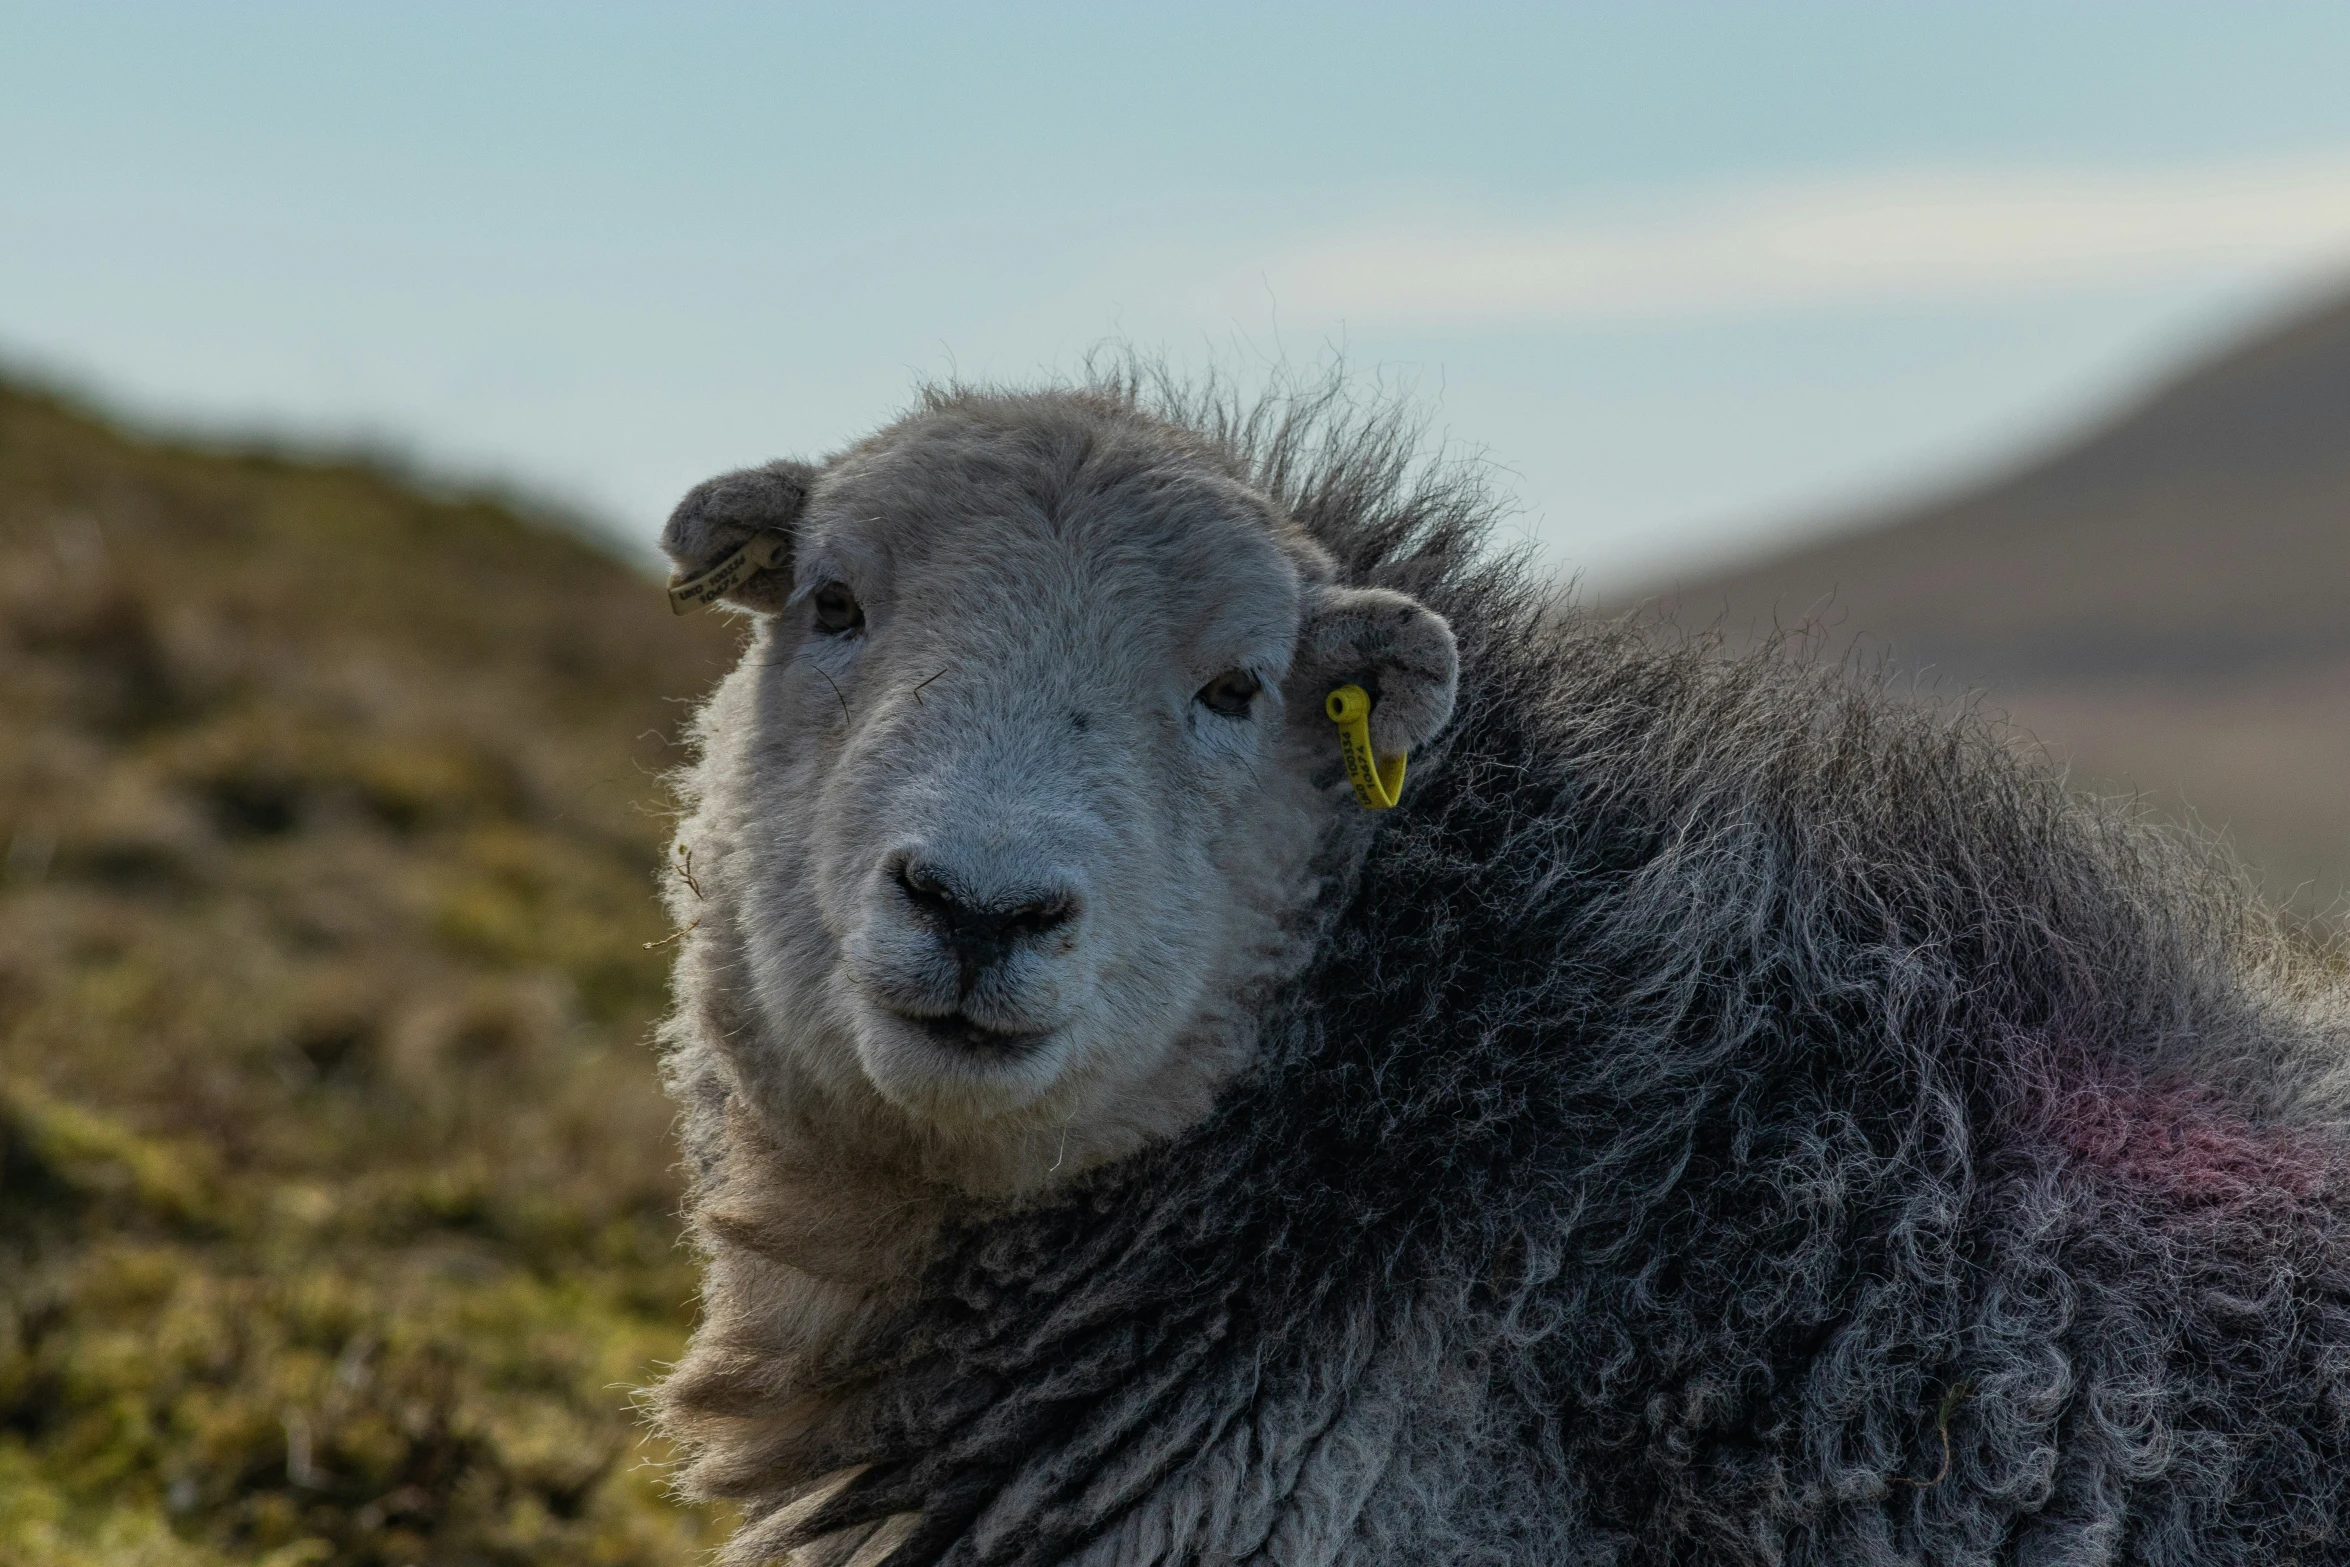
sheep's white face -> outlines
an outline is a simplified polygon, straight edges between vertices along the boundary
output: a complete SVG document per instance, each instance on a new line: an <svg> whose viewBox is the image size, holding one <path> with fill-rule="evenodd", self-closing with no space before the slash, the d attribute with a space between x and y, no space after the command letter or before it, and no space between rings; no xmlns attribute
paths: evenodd
<svg viewBox="0 0 2350 1567"><path fill-rule="evenodd" d="M752 993L755 1036L740 1067L800 1114L878 1096L977 1186L1020 1186L1099 1162L1193 1119L1247 1055L1247 1005L1302 956L1290 930L1315 890L1311 862L1333 812L1356 810L1321 700L1343 678L1384 679L1390 749L1421 739L1449 710L1454 658L1443 622L1400 596L1332 589L1325 560L1251 493L1142 425L1073 430L933 417L862 447L824 470L761 469L698 489L670 528L681 563L711 560L800 485L789 565L736 597L771 613L706 716L701 811L680 839L697 853L698 876Z"/></svg>
<svg viewBox="0 0 2350 1567"><path fill-rule="evenodd" d="M826 1018L871 1085L910 1114L938 1121L984 1119L1027 1106L1073 1075L1112 1090L1165 1057L1205 991L1247 947L1265 943L1312 836L1315 796L1282 758L1283 692L1299 625L1299 574L1259 523L1201 507L1181 535L1134 528L1114 500L1057 516L1013 499L976 516L868 518L851 481L812 516L789 607L770 629L760 673L759 728L782 742L764 790L774 833L743 896L752 929L794 934L771 979L779 1012ZM821 972L803 959L821 941Z"/></svg>

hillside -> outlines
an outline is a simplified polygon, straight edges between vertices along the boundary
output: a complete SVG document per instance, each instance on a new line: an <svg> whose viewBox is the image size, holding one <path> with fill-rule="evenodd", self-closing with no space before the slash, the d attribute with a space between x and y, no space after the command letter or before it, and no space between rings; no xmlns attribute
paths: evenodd
<svg viewBox="0 0 2350 1567"><path fill-rule="evenodd" d="M627 1400L684 1341L695 1277L677 1242L669 1120L643 1040L664 999L660 773L683 705L732 659L734 635L718 620L670 618L654 583L582 542L484 502L431 497L364 467L205 452L130 437L55 399L0 385L0 1562L27 1567L697 1561L717 1522L668 1505ZM1979 685L2090 780L2226 826L2280 896L2317 907L2350 881L2350 300L2196 369L2047 461L1966 494L1668 594L1678 620L1748 630L1825 615L1831 633L1947 686Z"/></svg>
<svg viewBox="0 0 2350 1567"><path fill-rule="evenodd" d="M706 1521L668 1506L625 1405L687 1330L695 1279L676 1243L673 1151L645 1037L664 1000L666 928L650 897L661 857L664 738L733 650L722 623L670 618L654 583L577 540L477 501L431 499L363 468L202 453L128 437L54 399L0 387L0 1412L0 1559L15 1564L691 1562L707 1544Z"/></svg>
<svg viewBox="0 0 2350 1567"><path fill-rule="evenodd" d="M1836 646L1855 646L1946 689L1978 687L2096 788L2140 793L2157 806L2227 832L2277 898L2309 910L2333 906L2350 888L2350 297L2194 367L2069 446L1993 483L1747 567L1661 584L1660 603L1685 626L1721 621L1733 635L1816 621Z"/></svg>

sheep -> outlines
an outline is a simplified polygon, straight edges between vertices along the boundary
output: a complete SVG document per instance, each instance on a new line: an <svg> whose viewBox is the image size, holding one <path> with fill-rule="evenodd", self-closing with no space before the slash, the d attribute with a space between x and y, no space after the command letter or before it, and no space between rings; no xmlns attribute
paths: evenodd
<svg viewBox="0 0 2350 1567"><path fill-rule="evenodd" d="M773 463L698 486L663 534L688 601L704 587L750 617L745 655L699 713L670 900L685 935L664 1042L707 1266L702 1324L654 1403L689 1494L741 1507L726 1561L828 1563L2273 1563L2350 1561L2350 1149L2340 1132L2350 1008L2327 960L2261 910L2222 855L2070 791L2045 760L1972 708L1929 705L1781 646L1745 654L1557 608L1527 561L1485 543L1497 508L1474 472L1416 458L1410 423L1323 391L1249 404L1130 373L1040 392L937 389L899 423L819 464ZM1325 699L1348 684L1370 699L1369 749L1406 767L1393 809L1358 795Z"/></svg>

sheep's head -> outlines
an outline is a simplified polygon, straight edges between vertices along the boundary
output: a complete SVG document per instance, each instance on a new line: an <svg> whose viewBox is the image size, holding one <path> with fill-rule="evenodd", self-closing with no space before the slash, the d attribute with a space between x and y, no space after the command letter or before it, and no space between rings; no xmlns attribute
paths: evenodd
<svg viewBox="0 0 2350 1567"><path fill-rule="evenodd" d="M776 560L727 595L761 617L742 664L705 710L700 809L680 842L697 853L696 946L746 1018L727 1047L752 1093L868 1109L867 1126L895 1118L968 1185L1014 1189L1109 1158L1186 1123L1245 1059L1248 1009L1297 958L1298 915L1314 895L1316 854L1339 815L1358 812L1323 701L1340 684L1372 693L1371 740L1383 756L1418 747L1449 718L1458 662L1443 619L1402 594L1336 585L1327 555L1207 451L1173 429L1080 398L974 399L914 417L819 468L780 463L711 479L680 503L662 543L683 574L701 571L764 536Z"/></svg>

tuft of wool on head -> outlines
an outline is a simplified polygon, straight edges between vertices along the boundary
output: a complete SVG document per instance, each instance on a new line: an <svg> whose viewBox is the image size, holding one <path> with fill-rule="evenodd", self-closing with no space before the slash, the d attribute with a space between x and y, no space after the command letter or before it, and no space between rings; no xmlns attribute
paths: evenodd
<svg viewBox="0 0 2350 1567"><path fill-rule="evenodd" d="M892 1518L890 1562L2282 1563L2350 1560L2350 1153L2337 1130L2350 1007L2210 853L2077 795L1976 713L1918 705L1784 644L1745 654L1555 610L1524 563L1484 548L1493 507L1471 474L1419 462L1409 426L1325 391L1248 406L1125 373L1079 394L1189 433L1327 548L1348 584L1405 590L1448 618L1461 644L1457 716L1327 898L1312 967L1266 1005L1259 1060L1192 1129L1027 1208L973 1211L951 1227L918 1292L825 1377L817 1422L760 1450L776 1474L855 1476L794 1508L750 1483L739 1560Z"/></svg>

